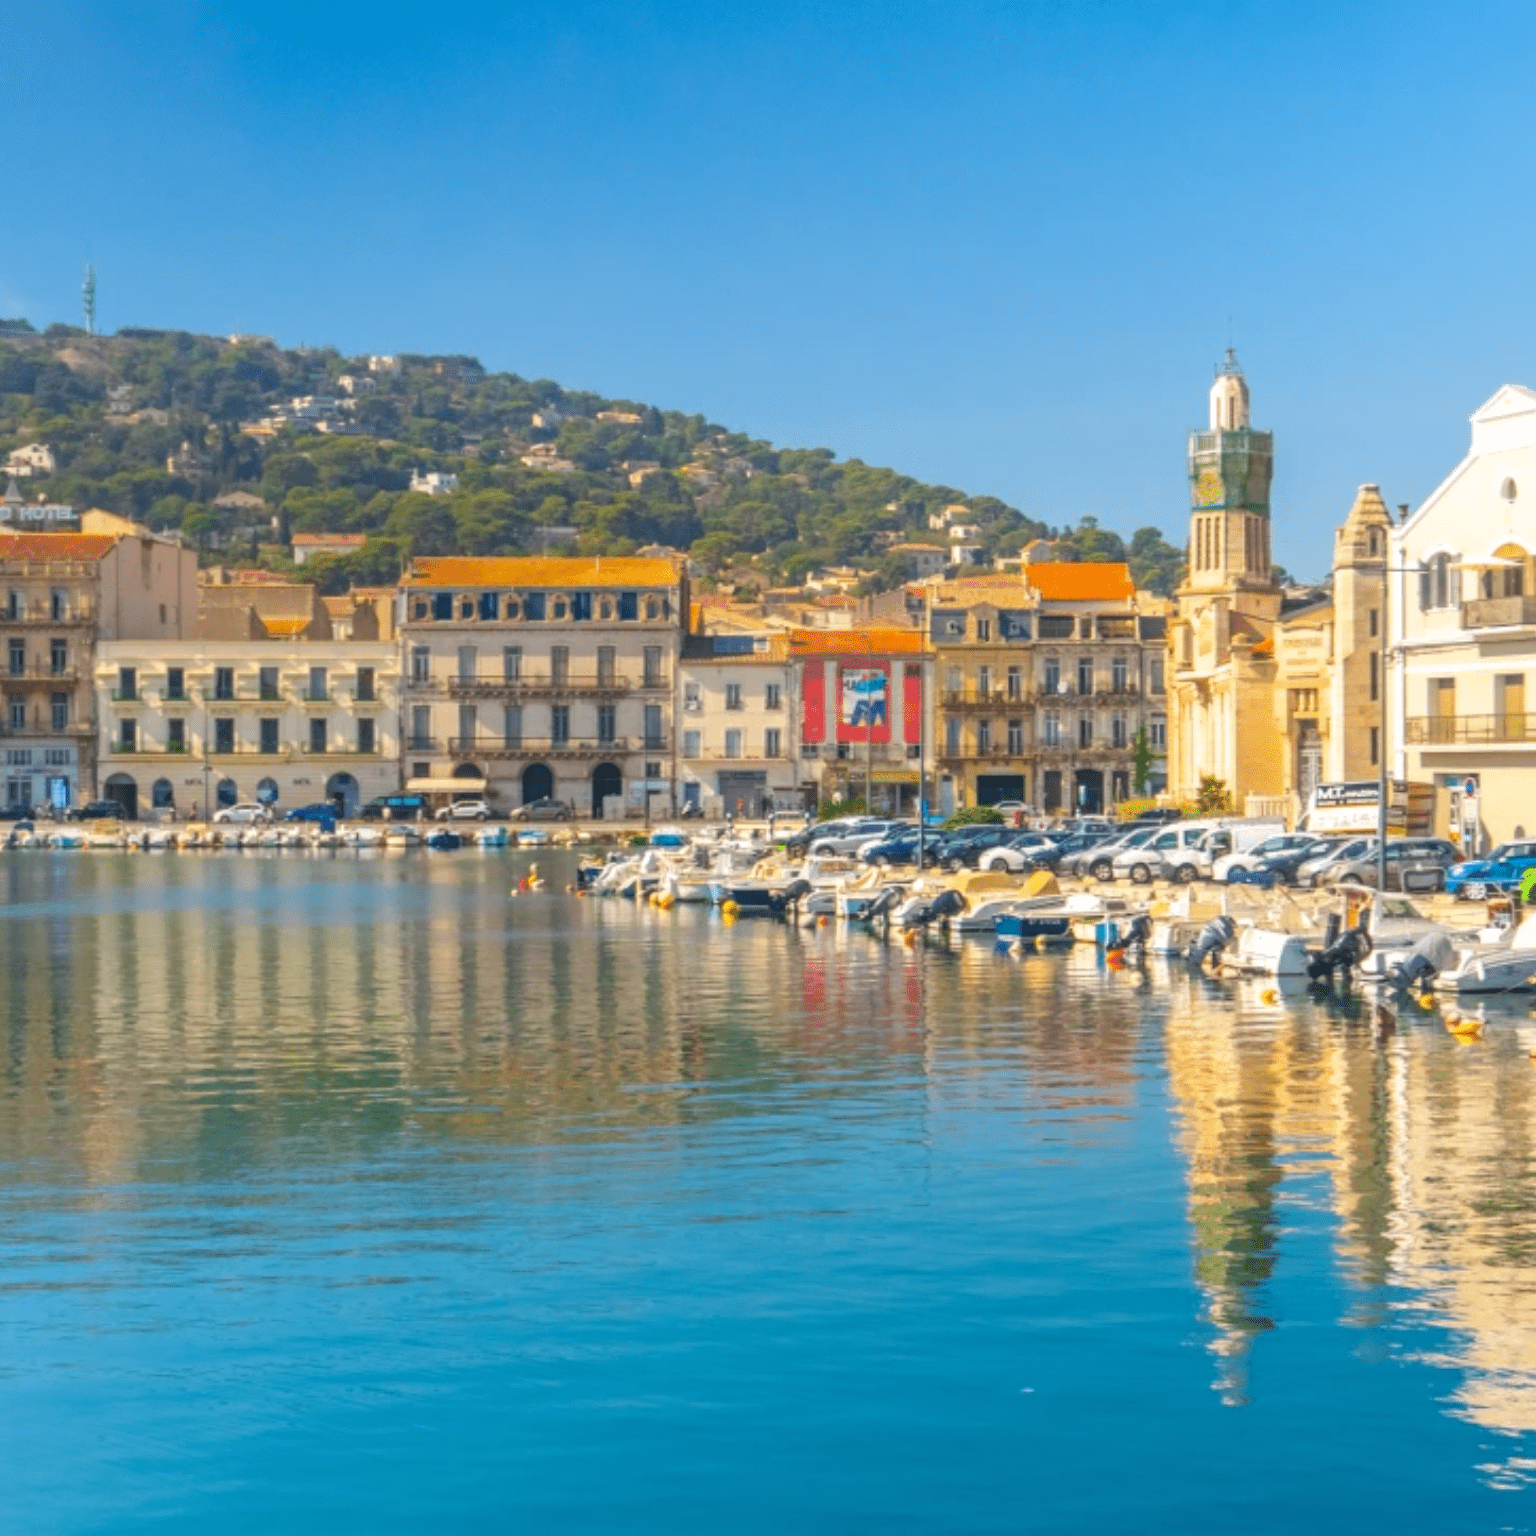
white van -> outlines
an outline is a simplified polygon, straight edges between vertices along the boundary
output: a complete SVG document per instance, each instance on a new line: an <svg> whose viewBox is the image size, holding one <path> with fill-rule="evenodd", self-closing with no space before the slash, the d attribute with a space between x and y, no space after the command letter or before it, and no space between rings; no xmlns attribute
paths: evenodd
<svg viewBox="0 0 1536 1536"><path fill-rule="evenodd" d="M1130 851L1115 859L1115 875L1129 877L1134 883L1145 884L1160 876L1185 884L1197 878L1211 878L1217 860L1236 853L1245 853L1260 843L1286 832L1283 820L1276 818L1224 818L1172 824L1143 848Z"/></svg>

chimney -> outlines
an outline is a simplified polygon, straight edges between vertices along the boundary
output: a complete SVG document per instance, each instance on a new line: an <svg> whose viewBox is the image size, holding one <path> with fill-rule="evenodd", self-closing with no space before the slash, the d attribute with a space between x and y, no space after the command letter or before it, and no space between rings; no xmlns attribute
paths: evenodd
<svg viewBox="0 0 1536 1536"><path fill-rule="evenodd" d="M1399 522L1406 522L1409 514L1409 503L1398 503Z"/></svg>

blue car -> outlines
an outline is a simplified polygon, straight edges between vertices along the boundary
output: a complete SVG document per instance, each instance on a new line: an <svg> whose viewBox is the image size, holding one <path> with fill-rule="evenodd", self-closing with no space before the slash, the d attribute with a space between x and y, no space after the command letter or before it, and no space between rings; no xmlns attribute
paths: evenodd
<svg viewBox="0 0 1536 1536"><path fill-rule="evenodd" d="M1529 869L1536 868L1536 842L1520 842L1500 845L1486 859L1461 862L1451 866L1446 875L1446 889L1457 897L1475 901L1482 900L1491 894L1513 894L1518 891L1522 878Z"/></svg>
<svg viewBox="0 0 1536 1536"><path fill-rule="evenodd" d="M326 802L317 802L289 810L283 819L288 822L315 822L320 824L325 833L335 832L337 816L334 806Z"/></svg>

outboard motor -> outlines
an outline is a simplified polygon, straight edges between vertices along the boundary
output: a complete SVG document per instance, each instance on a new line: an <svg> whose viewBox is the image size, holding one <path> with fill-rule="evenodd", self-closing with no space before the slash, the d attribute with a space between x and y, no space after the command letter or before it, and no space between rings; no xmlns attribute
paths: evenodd
<svg viewBox="0 0 1536 1536"><path fill-rule="evenodd" d="M1202 931L1188 953L1188 961L1195 966L1201 968L1218 963L1226 948L1230 946L1236 935L1236 924L1230 916L1221 915L1212 919Z"/></svg>
<svg viewBox="0 0 1536 1536"><path fill-rule="evenodd" d="M1152 931L1152 922L1150 916L1144 913L1137 916L1121 933L1114 942L1106 946L1106 957L1121 957L1131 952L1138 958L1143 956Z"/></svg>
<svg viewBox="0 0 1536 1536"><path fill-rule="evenodd" d="M776 915L782 915L790 906L796 906L804 897L812 892L814 888L811 882L802 878L791 882L780 891L769 896L769 906Z"/></svg>
<svg viewBox="0 0 1536 1536"><path fill-rule="evenodd" d="M1405 992L1412 990L1423 992L1430 990L1434 979L1448 963L1455 963L1455 950L1447 934L1431 933L1422 938L1401 961L1391 967L1385 978L1387 986L1396 991Z"/></svg>
<svg viewBox="0 0 1536 1536"><path fill-rule="evenodd" d="M965 910L965 898L957 891L948 889L940 892L913 916L913 925L925 928L937 922L942 923Z"/></svg>
<svg viewBox="0 0 1536 1536"><path fill-rule="evenodd" d="M871 901L866 909L866 917L870 920L886 919L904 895L899 887L887 886Z"/></svg>
<svg viewBox="0 0 1536 1536"><path fill-rule="evenodd" d="M1307 972L1309 979L1316 981L1331 980L1337 972L1347 981L1351 970L1358 967L1369 955L1373 947L1367 930L1362 925L1346 931L1309 962Z"/></svg>

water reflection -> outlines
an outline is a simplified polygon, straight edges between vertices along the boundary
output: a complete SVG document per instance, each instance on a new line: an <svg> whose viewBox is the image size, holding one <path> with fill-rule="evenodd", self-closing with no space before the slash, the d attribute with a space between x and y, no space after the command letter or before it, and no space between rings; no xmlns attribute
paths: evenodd
<svg viewBox="0 0 1536 1536"><path fill-rule="evenodd" d="M1180 1274L1222 1403L1263 1400L1263 1359L1287 1345L1287 1319L1323 1304L1375 1360L1396 1351L1454 1373L1449 1412L1479 1428L1519 1437L1536 1431L1536 1102L1525 1012L1506 1012L1469 1048L1417 1013L1387 1032L1359 1001L1209 984L1177 970L1107 973L1091 951L1001 960L979 942L887 944L837 926L803 929L560 896L508 897L520 864L513 857L142 858L17 856L1 863L0 977L7 1029L0 1089L0 1186L16 1219L0 1251L0 1294L29 1284L38 1228L59 1211L123 1205L175 1183L200 1192L176 1221L214 1221L205 1190L240 1188L244 1211L268 1174L363 1181L418 1154L476 1160L510 1148L560 1168L564 1151L684 1144L690 1130L729 1127L731 1157L833 1157L846 1145L895 1162L983 1224L1008 1214L1006 1180L973 1190L944 1183L941 1168L955 1141L979 1133L1024 1146L1064 1201L1089 1163L1140 1170L1149 1200L1181 1178L1186 1227ZM1522 1440L1480 1464L1497 1487L1522 1482L1529 1464ZM1077 1252L1082 1238L1058 1215L1050 1239ZM967 1176L994 1179L983 1160Z"/></svg>

